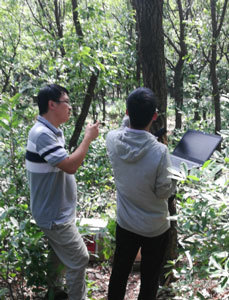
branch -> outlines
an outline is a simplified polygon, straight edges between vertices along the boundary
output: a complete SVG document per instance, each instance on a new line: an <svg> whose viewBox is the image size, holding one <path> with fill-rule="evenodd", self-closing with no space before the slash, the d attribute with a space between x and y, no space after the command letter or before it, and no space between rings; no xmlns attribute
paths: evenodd
<svg viewBox="0 0 229 300"><path fill-rule="evenodd" d="M219 58L217 60L217 64L221 61L222 57L226 54L224 52L225 42L227 46L228 43L226 35L225 38L222 42L222 45L220 42L218 45L218 49L220 49L220 54L218 50L218 54Z"/></svg>
<svg viewBox="0 0 229 300"><path fill-rule="evenodd" d="M99 72L95 73L92 73L85 97L81 110L81 112L76 122L74 131L72 136L69 142L69 150L70 150L77 147L77 143L83 126L85 122L92 100L94 96L94 92L97 81L99 76Z"/></svg>
<svg viewBox="0 0 229 300"><path fill-rule="evenodd" d="M79 19L78 10L78 5L77 0L72 0L72 6L73 16L73 20L76 32L80 39L82 40L84 35L83 34L83 33Z"/></svg>
<svg viewBox="0 0 229 300"><path fill-rule="evenodd" d="M208 62L209 64L210 62L210 51L208 51L208 56L206 53L202 44L201 45L202 53L204 57ZM197 29L196 28L196 32L200 42L201 42L201 37Z"/></svg>
<svg viewBox="0 0 229 300"><path fill-rule="evenodd" d="M119 17L118 17L113 13L111 12L112 15L115 19L124 29L127 34L128 32L128 31L126 27L121 23Z"/></svg>
<svg viewBox="0 0 229 300"><path fill-rule="evenodd" d="M51 23L52 18L50 14L49 13L48 9L45 9L45 5L47 8L47 2L46 4L43 0L43 4L41 0L37 0L36 4L37 3L38 3L41 9L41 11L43 14L43 15L46 19L48 23L51 34L53 32L52 36L55 38L56 34L55 29L53 26L52 21Z"/></svg>
<svg viewBox="0 0 229 300"><path fill-rule="evenodd" d="M63 36L63 29L60 21L61 15L61 9L59 4L58 6L58 0L54 0L54 11L55 19L57 27L58 34L59 38L62 38Z"/></svg>
<svg viewBox="0 0 229 300"><path fill-rule="evenodd" d="M58 6L58 0L54 0L54 12L55 18L57 29L59 39L62 39L63 37L63 25L61 23L61 13L60 2ZM60 49L62 57L64 57L66 53L65 49L62 43L62 40L61 42Z"/></svg>
<svg viewBox="0 0 229 300"><path fill-rule="evenodd" d="M168 2L167 4L168 6L171 13L172 13L173 17L173 20L170 15L171 14L168 14L169 20L172 25L172 27L178 39L179 39L179 36L177 32L177 29L173 21L174 20L178 17L174 14L174 13L169 4Z"/></svg>
<svg viewBox="0 0 229 300"><path fill-rule="evenodd" d="M175 67L173 63L168 59L165 57L165 60L168 65L170 69L174 71Z"/></svg>
<svg viewBox="0 0 229 300"><path fill-rule="evenodd" d="M165 32L164 35L167 39L169 43L174 49L177 53L179 56L181 52L179 51L175 44Z"/></svg>
<svg viewBox="0 0 229 300"><path fill-rule="evenodd" d="M185 20L188 20L189 19L189 15L193 14L192 13L191 9L193 0L188 0L188 4L186 8L185 16Z"/></svg>
<svg viewBox="0 0 229 300"><path fill-rule="evenodd" d="M220 17L220 23L218 29L216 31L217 37L218 37L222 28L222 27L224 20L227 7L228 0L225 0L224 3L224 4L221 16Z"/></svg>
<svg viewBox="0 0 229 300"><path fill-rule="evenodd" d="M180 27L180 35L179 39L180 49L180 56L184 57L187 53L187 49L184 39L185 41L185 31L186 23L185 25L184 20L183 9L182 4L180 0L177 0L178 9L179 11Z"/></svg>
<svg viewBox="0 0 229 300"><path fill-rule="evenodd" d="M5 75L5 81L2 89L2 93L4 93L6 90L9 84L10 76L13 69L13 63L17 54L17 49L21 40L21 26L19 21L18 26L19 31L18 38L15 45L14 42L15 40L12 38L10 33L9 32L9 36L11 40L13 49L13 55L11 59L12 60L9 68L8 73L2 70L4 75Z"/></svg>
<svg viewBox="0 0 229 300"><path fill-rule="evenodd" d="M26 0L26 2L33 17L36 22L40 28L41 28L48 32L51 36L56 37L52 34L54 33L51 31L45 26L43 24L35 15L29 3L29 0Z"/></svg>

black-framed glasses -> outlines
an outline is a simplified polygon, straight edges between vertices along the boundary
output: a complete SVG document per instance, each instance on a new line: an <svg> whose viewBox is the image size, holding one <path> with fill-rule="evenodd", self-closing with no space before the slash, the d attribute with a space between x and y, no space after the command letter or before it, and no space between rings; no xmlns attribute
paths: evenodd
<svg viewBox="0 0 229 300"><path fill-rule="evenodd" d="M68 100L58 100L60 101L56 101L54 102L61 103L65 103L69 105L70 106L71 105Z"/></svg>

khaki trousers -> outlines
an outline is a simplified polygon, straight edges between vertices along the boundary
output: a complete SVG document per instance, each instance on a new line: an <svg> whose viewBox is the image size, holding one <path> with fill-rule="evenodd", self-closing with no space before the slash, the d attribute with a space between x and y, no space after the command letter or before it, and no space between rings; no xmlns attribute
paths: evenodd
<svg viewBox="0 0 229 300"><path fill-rule="evenodd" d="M53 225L51 229L41 228L44 233L48 238L50 245L54 251L58 259L57 260L52 258L54 269L55 267L54 274L56 271L56 278L58 278L58 274L61 270L61 268L57 266L57 261L59 260L64 266L66 270L66 282L68 290L68 294L69 300L86 300L86 284L85 280L86 268L88 264L89 259L89 255L85 244L77 228L74 219L72 222L64 224L57 225Z"/></svg>

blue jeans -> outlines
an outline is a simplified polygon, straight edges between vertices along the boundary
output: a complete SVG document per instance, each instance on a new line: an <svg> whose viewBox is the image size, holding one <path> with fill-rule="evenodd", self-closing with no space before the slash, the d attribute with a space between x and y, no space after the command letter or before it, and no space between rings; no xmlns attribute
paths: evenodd
<svg viewBox="0 0 229 300"><path fill-rule="evenodd" d="M141 278L141 285L138 300L152 300L156 299L156 296L159 285L159 278L161 269L166 251L166 247L168 244L169 234L169 230L162 234L162 235L150 238L133 233L126 230L117 225L116 230L116 247L114 257L112 272L110 279L108 293L108 300L123 300L125 296L127 281L137 254L141 247L141 262L140 266Z"/></svg>

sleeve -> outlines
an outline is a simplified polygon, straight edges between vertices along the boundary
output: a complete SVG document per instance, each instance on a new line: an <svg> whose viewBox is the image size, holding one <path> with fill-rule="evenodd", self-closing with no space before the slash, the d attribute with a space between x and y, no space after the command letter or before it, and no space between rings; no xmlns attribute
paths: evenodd
<svg viewBox="0 0 229 300"><path fill-rule="evenodd" d="M51 165L55 166L60 162L66 158L68 157L68 155L64 147L64 144L60 142L56 136L46 133L42 133L37 140L36 147L37 152L38 152L41 157L42 158Z"/></svg>
<svg viewBox="0 0 229 300"><path fill-rule="evenodd" d="M158 169L156 178L155 191L156 196L161 199L165 199L170 197L175 191L176 185L176 181L174 181L170 178L169 177L170 174L167 167L171 167L171 163L168 148L166 147L164 152L163 153Z"/></svg>

